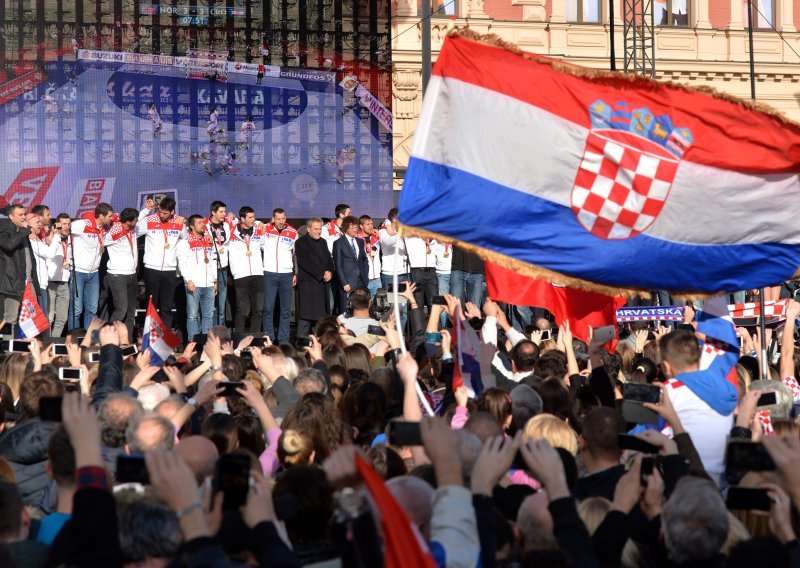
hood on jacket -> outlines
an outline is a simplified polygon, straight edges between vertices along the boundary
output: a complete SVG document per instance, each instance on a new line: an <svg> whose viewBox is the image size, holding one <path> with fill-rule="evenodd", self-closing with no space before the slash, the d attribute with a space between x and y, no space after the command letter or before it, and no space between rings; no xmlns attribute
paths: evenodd
<svg viewBox="0 0 800 568"><path fill-rule="evenodd" d="M47 460L47 448L49 440L55 428L55 423L41 422L38 418L24 421L0 436L0 454L12 463L22 465L33 465Z"/></svg>

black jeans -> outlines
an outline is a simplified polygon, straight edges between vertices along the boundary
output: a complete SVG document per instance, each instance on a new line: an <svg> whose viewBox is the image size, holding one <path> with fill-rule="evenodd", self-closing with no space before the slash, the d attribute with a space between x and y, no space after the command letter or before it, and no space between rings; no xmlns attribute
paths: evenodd
<svg viewBox="0 0 800 568"><path fill-rule="evenodd" d="M236 293L235 331L238 333L244 333L245 329L245 324L248 317L250 321L249 330L250 333L258 333L261 327L264 298L264 279L263 275L258 275L240 278L234 280L234 286Z"/></svg>
<svg viewBox="0 0 800 568"><path fill-rule="evenodd" d="M129 338L134 339L133 328L137 304L138 288L138 281L135 274L127 275L118 275L109 273L106 277L106 280L113 305L113 310L110 316L110 321L123 321L128 329Z"/></svg>
<svg viewBox="0 0 800 568"><path fill-rule="evenodd" d="M147 297L152 297L153 305L159 313L164 325L168 328L172 328L172 309L174 305L174 300L178 282L175 270L167 271L163 271L152 269L145 267L143 271L143 277L145 288L145 293Z"/></svg>
<svg viewBox="0 0 800 568"><path fill-rule="evenodd" d="M422 308L423 306L427 307L429 314L431 308L433 296L438 295L438 280L435 268L411 268L411 281L416 284L416 289L414 296L418 306Z"/></svg>

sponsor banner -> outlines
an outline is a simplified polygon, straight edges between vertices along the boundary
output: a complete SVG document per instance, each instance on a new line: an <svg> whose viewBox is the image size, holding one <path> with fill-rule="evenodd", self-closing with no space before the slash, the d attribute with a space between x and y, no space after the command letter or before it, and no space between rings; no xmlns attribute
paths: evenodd
<svg viewBox="0 0 800 568"><path fill-rule="evenodd" d="M174 64L175 57L171 56L124 52L123 55L123 59L125 63L131 63L151 65L160 65L169 66Z"/></svg>
<svg viewBox="0 0 800 568"><path fill-rule="evenodd" d="M332 83L335 81L335 73L327 71L307 69L295 68L281 67L279 76L283 78Z"/></svg>
<svg viewBox="0 0 800 568"><path fill-rule="evenodd" d="M94 211L95 206L102 202L110 204L114 188L115 178L91 178L78 180L74 191L70 199L67 211L73 218L77 218L87 212Z"/></svg>
<svg viewBox="0 0 800 568"><path fill-rule="evenodd" d="M239 73L251 75L257 75L259 64L236 62L227 62L227 71L230 73ZM280 67L272 65L264 65L265 69L265 77L280 77Z"/></svg>
<svg viewBox="0 0 800 568"><path fill-rule="evenodd" d="M78 59L86 61L111 62L121 63L124 62L124 53L120 52L106 51L82 49L78 49Z"/></svg>
<svg viewBox="0 0 800 568"><path fill-rule="evenodd" d="M684 310L684 306L663 306L659 307L651 306L642 306L638 307L626 307L617 309L616 314L617 322L648 321L683 321Z"/></svg>
<svg viewBox="0 0 800 568"><path fill-rule="evenodd" d="M18 204L23 205L27 209L41 203L59 171L59 167L26 168L22 170L6 191L4 197L9 204Z"/></svg>
<svg viewBox="0 0 800 568"><path fill-rule="evenodd" d="M188 68L199 68L224 72L227 68L227 61L184 57L177 57L173 59L175 67Z"/></svg>
<svg viewBox="0 0 800 568"><path fill-rule="evenodd" d="M371 113L384 127L388 132L392 132L392 114L367 88L359 83L355 90L355 94L361 105L367 108Z"/></svg>
<svg viewBox="0 0 800 568"><path fill-rule="evenodd" d="M9 81L0 86L0 105L4 104L14 99L18 96L28 91L44 81L47 77L41 70L35 70L24 74Z"/></svg>

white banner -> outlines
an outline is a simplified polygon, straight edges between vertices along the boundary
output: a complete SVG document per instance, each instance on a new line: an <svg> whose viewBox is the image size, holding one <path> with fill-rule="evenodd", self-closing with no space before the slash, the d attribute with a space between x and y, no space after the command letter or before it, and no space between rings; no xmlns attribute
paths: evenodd
<svg viewBox="0 0 800 568"><path fill-rule="evenodd" d="M367 108L371 113L384 127L388 132L392 133L392 114L367 88L360 84L358 84L355 90L355 95L361 105Z"/></svg>
<svg viewBox="0 0 800 568"><path fill-rule="evenodd" d="M105 203L110 203L112 198L114 188L115 178L94 178L78 180L74 191L71 196L67 211L73 218L78 218L84 213L94 211L95 206L102 202Z"/></svg>
<svg viewBox="0 0 800 568"><path fill-rule="evenodd" d="M260 64L233 62L227 62L227 71L230 73L239 73L251 75L257 75ZM265 71L264 73L266 77L280 77L280 67L272 65L264 65Z"/></svg>

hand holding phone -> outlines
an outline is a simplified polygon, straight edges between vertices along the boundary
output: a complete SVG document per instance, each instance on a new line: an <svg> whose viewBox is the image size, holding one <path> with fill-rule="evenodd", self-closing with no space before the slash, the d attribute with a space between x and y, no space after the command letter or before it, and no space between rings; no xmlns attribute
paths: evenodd
<svg viewBox="0 0 800 568"><path fill-rule="evenodd" d="M396 447L400 447L419 446L423 445L419 422L396 421L390 422L389 427L388 440L390 444Z"/></svg>
<svg viewBox="0 0 800 568"><path fill-rule="evenodd" d="M767 489L733 486L728 489L726 501L727 508L731 510L747 510L770 511L772 506L772 502Z"/></svg>
<svg viewBox="0 0 800 568"><path fill-rule="evenodd" d="M644 453L653 454L657 454L660 450L659 446L652 444L632 435L626 434L618 434L618 445L621 450L631 450Z"/></svg>
<svg viewBox="0 0 800 568"><path fill-rule="evenodd" d="M232 382L227 381L223 381L218 384L218 386L223 388L222 392L219 396L227 398L241 397L242 396L237 389L244 389L244 383L240 381Z"/></svg>
<svg viewBox="0 0 800 568"><path fill-rule="evenodd" d="M149 473L147 469L144 456L136 454L129 455L120 453L117 457L116 482L121 483L139 483L143 485L150 485Z"/></svg>
<svg viewBox="0 0 800 568"><path fill-rule="evenodd" d="M80 380L82 376L82 368L65 367L59 368L59 379L62 380L72 381L73 380Z"/></svg>
<svg viewBox="0 0 800 568"><path fill-rule="evenodd" d="M747 440L731 440L728 444L725 457L726 471L730 472L745 473L751 471L771 471L776 469L775 463L763 445L760 443Z"/></svg>

